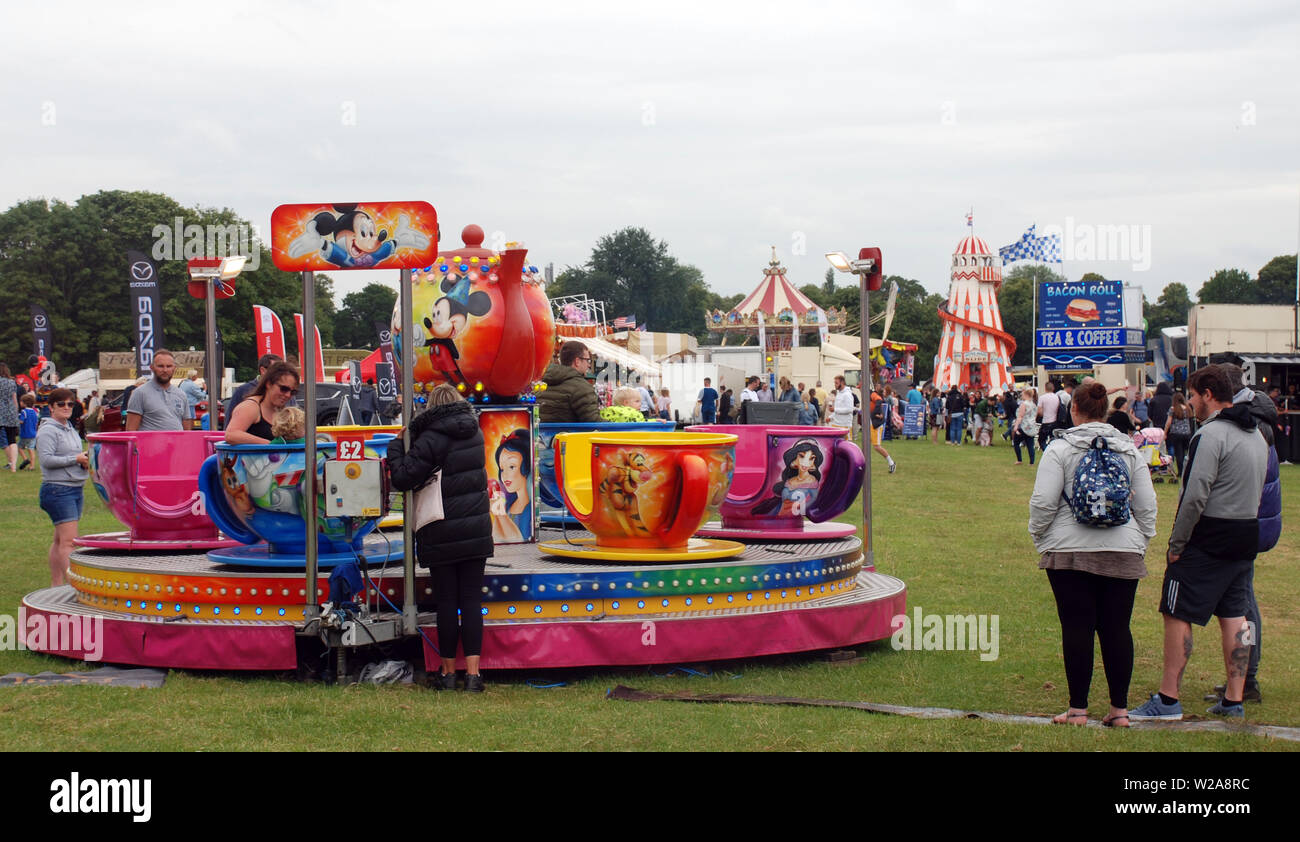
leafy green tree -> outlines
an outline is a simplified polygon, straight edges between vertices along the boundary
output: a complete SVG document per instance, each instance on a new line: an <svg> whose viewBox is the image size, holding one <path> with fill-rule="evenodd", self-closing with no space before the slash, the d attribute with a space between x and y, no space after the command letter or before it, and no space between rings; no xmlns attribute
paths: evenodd
<svg viewBox="0 0 1300 842"><path fill-rule="evenodd" d="M252 226L229 209L187 208L164 194L135 191L103 191L79 198L75 204L41 198L21 202L0 214L0 311L6 315L0 326L0 359L23 365L32 347L28 303L40 304L48 313L54 333L53 357L61 372L97 366L99 351L130 351L135 340L130 311L126 250L134 249L153 255L156 225L171 229L175 218L201 226ZM217 302L217 321L225 340L225 364L235 367L238 380L255 375L256 354L252 304L272 307L285 321L287 346L297 353L292 314L301 310L301 275L276 270L264 245L250 239L249 246L258 249L259 267L244 271L236 281L236 296ZM183 253L157 260L165 343L173 349L203 348L205 331L204 301L189 296L187 265ZM317 321L325 345L333 341L334 305L331 278L318 274L315 281Z"/></svg>
<svg viewBox="0 0 1300 842"><path fill-rule="evenodd" d="M1244 271L1239 269L1220 269L1203 285L1198 294L1199 303L1259 304L1259 284Z"/></svg>
<svg viewBox="0 0 1300 842"><path fill-rule="evenodd" d="M834 295L835 291L835 278L836 272L834 268L828 268L825 273L824 280L822 287L823 294L828 298Z"/></svg>
<svg viewBox="0 0 1300 842"><path fill-rule="evenodd" d="M1080 277L1080 283L1095 282L1101 282L1109 280L1097 272L1088 272Z"/></svg>
<svg viewBox="0 0 1300 842"><path fill-rule="evenodd" d="M360 290L344 296L342 309L337 313L335 323L335 340L340 347L357 348L373 348L378 342L374 322L389 323L397 296L397 291L382 283L369 283Z"/></svg>
<svg viewBox="0 0 1300 842"><path fill-rule="evenodd" d="M1188 312L1193 305L1190 294L1185 284L1173 282L1165 286L1154 305L1148 306L1144 305L1144 311L1146 315L1148 336L1153 338L1158 336L1161 329L1188 324Z"/></svg>
<svg viewBox="0 0 1300 842"><path fill-rule="evenodd" d="M833 298L833 291L829 296L824 287L813 284L807 284L799 288L800 292L810 299L820 308L825 308L829 306L827 302Z"/></svg>
<svg viewBox="0 0 1300 842"><path fill-rule="evenodd" d="M1287 305L1295 303L1297 288L1297 255L1283 255L1274 258L1258 271L1259 304Z"/></svg>
<svg viewBox="0 0 1300 842"><path fill-rule="evenodd" d="M607 317L634 315L639 324L646 324L649 330L707 335L703 316L719 299L707 286L700 271L696 267L681 263L669 253L666 241L656 241L646 229L629 227L599 239L586 265L565 269L547 291L551 297L584 292L595 299L607 302Z"/></svg>

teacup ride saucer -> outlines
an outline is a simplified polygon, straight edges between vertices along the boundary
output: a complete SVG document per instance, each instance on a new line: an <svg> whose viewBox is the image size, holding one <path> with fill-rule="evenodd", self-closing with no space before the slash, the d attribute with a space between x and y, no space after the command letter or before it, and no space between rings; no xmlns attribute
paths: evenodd
<svg viewBox="0 0 1300 842"><path fill-rule="evenodd" d="M544 553L569 558L575 558L596 562L680 562L724 558L740 554L745 550L745 545L738 542L705 538L690 538L685 548L656 549L652 548L623 548L597 545L594 536L560 541L540 542L537 547Z"/></svg>
<svg viewBox="0 0 1300 842"><path fill-rule="evenodd" d="M711 521L704 524L696 533L696 537L735 539L751 542L758 541L820 541L848 537L856 534L857 526L853 524L834 522L814 523L806 520L800 529L764 529L748 527L727 527L720 521Z"/></svg>
<svg viewBox="0 0 1300 842"><path fill-rule="evenodd" d="M175 552L188 550L201 551L236 547L241 546L241 542L230 538L194 539L155 539L133 538L128 531L83 535L74 538L74 543L80 547L132 552L137 551Z"/></svg>
<svg viewBox="0 0 1300 842"><path fill-rule="evenodd" d="M304 569L306 564L305 555L301 553L272 553L268 545L264 543L255 545L241 545L233 548L214 550L207 553L208 559L216 563L255 568ZM403 559L403 541L399 537L387 543L369 541L359 553L367 564L401 563ZM329 569L341 564L357 560L358 553L348 552L319 553L317 563L318 569Z"/></svg>

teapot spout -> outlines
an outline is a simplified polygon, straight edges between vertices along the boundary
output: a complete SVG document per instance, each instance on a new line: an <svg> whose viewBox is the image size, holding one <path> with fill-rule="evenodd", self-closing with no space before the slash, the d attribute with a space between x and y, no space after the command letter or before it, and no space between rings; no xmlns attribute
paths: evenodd
<svg viewBox="0 0 1300 842"><path fill-rule="evenodd" d="M501 395L518 395L529 385L532 376L533 362L531 355L517 349L533 347L534 337L533 324L523 292L523 271L527 250L520 248L503 251L498 269L499 287L503 301L503 337L509 337L510 351L503 347L496 357L491 370L491 381L495 392Z"/></svg>

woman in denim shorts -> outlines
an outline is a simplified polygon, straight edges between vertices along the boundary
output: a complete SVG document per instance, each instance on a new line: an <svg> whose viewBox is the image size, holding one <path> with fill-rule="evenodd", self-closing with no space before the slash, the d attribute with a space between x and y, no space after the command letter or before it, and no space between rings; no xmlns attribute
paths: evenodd
<svg viewBox="0 0 1300 842"><path fill-rule="evenodd" d="M36 444L43 480L39 493L41 508L49 515L54 526L54 537L49 554L52 588L65 584L69 561L83 507L83 488L88 475L88 455L82 448L80 436L70 422L76 398L72 390L61 388L51 392L49 399L51 415L42 421L37 431Z"/></svg>

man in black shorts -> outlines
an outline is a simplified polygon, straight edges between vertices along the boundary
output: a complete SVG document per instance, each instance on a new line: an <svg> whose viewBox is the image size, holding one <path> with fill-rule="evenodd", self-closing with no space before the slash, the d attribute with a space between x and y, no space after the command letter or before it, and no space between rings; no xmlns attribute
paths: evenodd
<svg viewBox="0 0 1300 842"><path fill-rule="evenodd" d="M1258 510L1267 464L1267 447L1246 404L1232 405L1233 391L1225 373L1216 365L1194 371L1187 381L1188 398L1201 426L1191 440L1179 505L1170 539L1160 609L1164 617L1164 666L1160 692L1129 714L1132 719L1181 720L1180 683L1192 650L1191 622L1205 626L1212 614L1219 617L1227 675L1224 698L1207 712L1220 716L1243 717L1243 690L1255 631L1245 618L1250 583L1258 540Z"/></svg>

